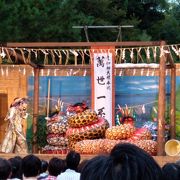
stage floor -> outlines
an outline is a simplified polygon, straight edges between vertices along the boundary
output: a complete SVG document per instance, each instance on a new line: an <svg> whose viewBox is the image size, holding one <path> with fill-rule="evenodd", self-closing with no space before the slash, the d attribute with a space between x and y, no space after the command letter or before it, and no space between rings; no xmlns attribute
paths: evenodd
<svg viewBox="0 0 180 180"><path fill-rule="evenodd" d="M160 166L164 166L163 165L169 162L175 162L179 160L180 160L180 156L153 156L153 158L157 161ZM39 157L41 159L49 161L52 157L58 157L64 159L65 159L66 155L56 154L33 154ZM22 157L26 156L28 154L10 154L0 153L0 157L8 159L10 158L18 155ZM90 159L96 156L97 155L81 155L81 160Z"/></svg>

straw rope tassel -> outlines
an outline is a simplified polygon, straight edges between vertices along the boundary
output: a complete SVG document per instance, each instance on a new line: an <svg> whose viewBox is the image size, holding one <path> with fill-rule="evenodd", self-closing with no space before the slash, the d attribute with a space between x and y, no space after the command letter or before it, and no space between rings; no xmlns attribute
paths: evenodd
<svg viewBox="0 0 180 180"><path fill-rule="evenodd" d="M24 53L24 52L21 48L20 50L22 57L23 60L25 64L27 64L26 59Z"/></svg>
<svg viewBox="0 0 180 180"><path fill-rule="evenodd" d="M0 64L2 64L2 56L0 54ZM2 53L1 51L0 53Z"/></svg>
<svg viewBox="0 0 180 180"><path fill-rule="evenodd" d="M137 64L139 61L140 60L143 62L145 61L143 59L140 52L141 50L141 48L137 49L139 48L136 49L137 53ZM140 58L141 59L139 59L139 58Z"/></svg>
<svg viewBox="0 0 180 180"><path fill-rule="evenodd" d="M119 62L120 63L122 63L122 60L121 62L122 58L122 49L120 49Z"/></svg>
<svg viewBox="0 0 180 180"><path fill-rule="evenodd" d="M84 54L87 55L88 57L90 57L89 65L91 63L90 50L89 49L88 50L87 49L84 50ZM87 52L89 52L87 53ZM88 54L89 53L89 54Z"/></svg>
<svg viewBox="0 0 180 180"><path fill-rule="evenodd" d="M58 52L59 64L60 65L62 65L62 55L60 50L56 51Z"/></svg>
<svg viewBox="0 0 180 180"><path fill-rule="evenodd" d="M31 50L29 50L31 49L27 50L28 54L27 59L27 63L30 63L31 61Z"/></svg>
<svg viewBox="0 0 180 180"><path fill-rule="evenodd" d="M85 63L85 55L83 51L84 50L79 50L79 54L81 55L82 62L81 60L83 66Z"/></svg>
<svg viewBox="0 0 180 180"><path fill-rule="evenodd" d="M65 51L63 51L66 56L65 65L67 65L69 60L69 51L67 49L65 54Z"/></svg>
<svg viewBox="0 0 180 180"><path fill-rule="evenodd" d="M52 64L55 65L56 65L55 57L54 52L52 49L50 52L52 59Z"/></svg>
<svg viewBox="0 0 180 180"><path fill-rule="evenodd" d="M13 62L10 56L9 51L6 47L5 50L7 57L7 61L8 63L12 63Z"/></svg>
<svg viewBox="0 0 180 180"><path fill-rule="evenodd" d="M15 63L19 62L18 61L17 54L15 50L13 49L11 49L13 53L13 55L15 58Z"/></svg>

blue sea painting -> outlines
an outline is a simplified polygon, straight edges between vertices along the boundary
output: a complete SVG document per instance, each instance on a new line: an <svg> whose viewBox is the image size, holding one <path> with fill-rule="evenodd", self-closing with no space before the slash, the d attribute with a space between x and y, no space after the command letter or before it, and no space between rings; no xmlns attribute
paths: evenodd
<svg viewBox="0 0 180 180"><path fill-rule="evenodd" d="M133 111L132 115L134 118L136 127L141 127L144 123L152 121L157 120L158 101L159 85L159 76L115 76L115 115L119 114L119 107L125 108L127 107ZM50 112L54 111L53 109L57 103L58 97L64 102L64 112L68 105L77 103L78 102L85 102L91 108L91 78L88 76L83 77L81 76L64 76L60 77L48 76L50 77L44 76L40 78L39 95L39 115L46 115L47 102L48 90L48 82L50 79ZM180 88L180 78L179 75L176 79L176 129L177 137L180 137ZM170 78L168 75L166 78L166 108L165 117L168 122L170 118L170 94L171 96L170 87ZM28 82L28 94L30 101L31 107L30 114L32 114L33 108L32 102L33 104L34 81L34 77L29 77Z"/></svg>
<svg viewBox="0 0 180 180"><path fill-rule="evenodd" d="M133 108L137 110L137 115L141 115L144 117L151 118L150 116L153 106L157 105L159 88L159 77L157 76L115 76L115 112L118 111L118 105L122 107L128 106ZM91 78L88 76L84 77L80 76L65 76L57 77L52 76L46 77L48 76L40 77L39 98L40 96L39 102L40 106L46 106L48 93L48 82L50 79L50 104L52 108L56 104L58 97L64 102L65 108L69 105L84 101L91 108ZM34 89L34 78L30 76L28 83L28 95L32 100ZM166 82L166 95L168 100L170 96L170 79L171 78L167 77ZM142 106L145 108L146 114L140 113Z"/></svg>
<svg viewBox="0 0 180 180"><path fill-rule="evenodd" d="M43 76L45 77L40 77L39 96L39 101L40 109L41 114L44 106L45 107L47 103L48 91L48 83L50 79L50 111L57 103L58 98L60 98L64 103L64 110L66 109L68 105L77 103L78 102L86 102L86 103L90 108L91 102L91 81L90 77L73 76L69 76L65 77L65 76L58 77L50 76L49 77ZM33 98L34 88L34 78L30 76L28 84L28 95L31 99Z"/></svg>

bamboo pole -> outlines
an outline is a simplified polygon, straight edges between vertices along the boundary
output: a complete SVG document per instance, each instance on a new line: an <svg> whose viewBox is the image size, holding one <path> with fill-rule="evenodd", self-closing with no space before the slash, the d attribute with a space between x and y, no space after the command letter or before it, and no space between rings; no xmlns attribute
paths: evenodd
<svg viewBox="0 0 180 180"><path fill-rule="evenodd" d="M48 91L47 104L47 118L49 117L49 113L50 99L50 82L51 84L50 79L48 79Z"/></svg>
<svg viewBox="0 0 180 180"><path fill-rule="evenodd" d="M166 68L166 58L163 52L161 51L163 51L161 48L160 66L159 71L159 89L158 106L158 132L157 141L158 145L157 150L157 155L161 156L164 155L165 136L165 112L166 100L165 96L166 92L165 89L166 73L165 74ZM163 45L165 44L164 41L160 44Z"/></svg>
<svg viewBox="0 0 180 180"><path fill-rule="evenodd" d="M37 123L39 108L39 72L40 72L38 68L34 68L34 95L33 110L33 126L32 124L33 128L33 138L32 151L33 153L37 153L38 150L37 145Z"/></svg>
<svg viewBox="0 0 180 180"><path fill-rule="evenodd" d="M176 137L176 116L175 112L176 114L175 110L176 112L175 106L176 108L176 68L172 68L171 71L171 96L170 103L171 101L170 108L170 133L171 139L175 139Z"/></svg>

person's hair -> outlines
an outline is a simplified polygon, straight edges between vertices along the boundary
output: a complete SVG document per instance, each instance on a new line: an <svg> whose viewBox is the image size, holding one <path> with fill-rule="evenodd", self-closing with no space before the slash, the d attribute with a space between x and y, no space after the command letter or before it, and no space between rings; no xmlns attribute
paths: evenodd
<svg viewBox="0 0 180 180"><path fill-rule="evenodd" d="M97 156L89 160L85 163L83 168L81 170L80 180L93 180L91 179L96 180L102 179L104 180L105 178L103 174L105 169L104 169L106 166L106 162L108 161L109 157L105 156L99 156L101 155ZM107 177L106 179L108 179Z"/></svg>
<svg viewBox="0 0 180 180"><path fill-rule="evenodd" d="M9 178L10 176L11 172L12 168L11 170L11 165L9 161L3 158L0 158L0 179L4 179L4 180Z"/></svg>
<svg viewBox="0 0 180 180"><path fill-rule="evenodd" d="M66 159L66 164L67 168L74 170L77 170L78 164L79 166L80 158L80 154L74 151L71 151L67 154Z"/></svg>
<svg viewBox="0 0 180 180"><path fill-rule="evenodd" d="M126 144L119 144L114 147L111 152L109 156L99 156L92 159L87 162L82 170L81 175L81 180L96 180L100 179L107 180L111 179L116 180L161 180L162 178L162 172L160 167L152 157L143 150L134 145L125 143Z"/></svg>
<svg viewBox="0 0 180 180"><path fill-rule="evenodd" d="M164 176L164 180L170 180L168 179L175 180L180 180L180 166L178 164L174 163L169 163L165 164L162 168L163 176Z"/></svg>
<svg viewBox="0 0 180 180"><path fill-rule="evenodd" d="M12 171L11 178L15 178L22 179L22 158L19 156L15 156L14 158L10 158L9 161L12 167Z"/></svg>
<svg viewBox="0 0 180 180"><path fill-rule="evenodd" d="M41 169L40 173L43 173L47 171L48 167L48 162L44 160L41 160Z"/></svg>
<svg viewBox="0 0 180 180"><path fill-rule="evenodd" d="M64 170L65 165L63 160L59 158L53 157L55 158L52 158L49 162L49 163L48 169L49 175L54 176L58 176L61 172L65 171Z"/></svg>
<svg viewBox="0 0 180 180"><path fill-rule="evenodd" d="M82 170L88 161L88 159L85 159L81 161L78 166L78 172L80 172L80 174Z"/></svg>
<svg viewBox="0 0 180 180"><path fill-rule="evenodd" d="M37 156L30 154L32 155L29 155L25 156L22 160L22 167L23 173L25 177L35 177L39 175L41 168L41 161Z"/></svg>
<svg viewBox="0 0 180 180"><path fill-rule="evenodd" d="M180 160L179 160L175 162L177 163L176 164L180 166Z"/></svg>

